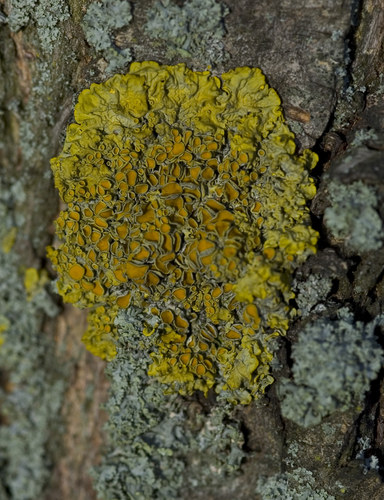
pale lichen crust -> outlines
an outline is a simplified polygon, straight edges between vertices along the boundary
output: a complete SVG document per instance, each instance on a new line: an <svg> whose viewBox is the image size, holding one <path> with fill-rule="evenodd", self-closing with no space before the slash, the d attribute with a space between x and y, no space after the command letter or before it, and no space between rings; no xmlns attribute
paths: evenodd
<svg viewBox="0 0 384 500"><path fill-rule="evenodd" d="M359 403L369 388L371 381L375 379L383 365L383 352L375 337L375 328L384 324L384 315L377 316L372 322L365 324L356 320L351 312L346 308L341 308L335 317L328 318L324 317L306 325L299 334L298 340L292 349L293 366L292 371L295 380L282 379L278 391L281 401L281 410L283 416L304 427L309 427L319 424L323 418L338 410L345 411L352 407L354 403Z"/></svg>
<svg viewBox="0 0 384 500"><path fill-rule="evenodd" d="M119 308L139 307L149 320L144 334L155 336L157 349L153 351L149 373L170 386L170 390L186 394L198 389L205 392L212 387L227 392L229 400L248 402L273 381L268 368L273 356L268 341L286 332L290 313L288 302L293 296L290 285L293 271L315 248L318 234L311 228L307 202L315 195L315 185L307 172L316 164L317 155L307 150L300 156L295 155L294 137L284 122L278 95L266 83L259 68L237 67L218 78L207 72L193 72L184 65L162 66L154 62L132 63L128 75L118 75L81 93L75 109L75 123L69 126L62 153L51 161L56 185L68 207L56 220L57 234L64 243L57 249L49 248L48 253L59 274L58 289L64 300L80 307L91 307L88 329L83 338L88 350L109 360L115 356L115 318Z"/></svg>

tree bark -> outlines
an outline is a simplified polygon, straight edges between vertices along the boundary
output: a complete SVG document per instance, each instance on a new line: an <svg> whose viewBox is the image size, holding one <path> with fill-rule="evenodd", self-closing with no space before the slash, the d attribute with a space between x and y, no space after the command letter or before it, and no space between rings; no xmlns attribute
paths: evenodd
<svg viewBox="0 0 384 500"><path fill-rule="evenodd" d="M131 1L133 19L126 26L110 29L111 47L119 54L130 48L133 60L154 60L166 65L184 62L194 70L204 70L211 64L216 75L236 66L259 66L281 97L286 119L296 135L297 149L312 148L320 158L315 174L319 189L312 204L313 224L320 233L319 250L298 272L297 283L306 283L311 275L328 277L333 285L319 302L314 300L306 317L294 322L278 353L279 367L273 370L276 382L259 402L231 410L231 423L243 436L241 465L218 476L221 482L191 485L179 491L177 498L225 499L286 498L289 493L306 491L310 498L383 499L384 408L382 371L372 384L360 406L332 413L320 425L304 428L283 417L277 387L280 378L291 377L291 349L305 325L348 305L359 321L368 323L384 312L383 247L359 253L334 236L322 219L330 203L329 182L337 181L347 186L360 180L377 192L377 212L384 221L383 199L384 131L384 0L241 0L224 2L230 12L219 21L225 25L226 35L218 37L224 56L212 62L206 47L199 52L174 50L178 42L152 38L145 27L152 0ZM45 277L55 278L44 249L54 240L53 221L60 207L48 160L61 150L66 125L73 120L73 105L79 92L94 82L104 81L109 75L107 52L98 51L87 42L83 18L91 2L76 0L32 0L21 5L15 0L0 0L0 209L0 236L3 242L3 286L12 291L11 300L0 287L0 318L8 318L3 349L9 341L14 344L4 360L0 354L0 428L0 499L97 499L89 468L98 465L104 456L107 437L102 428L108 417L99 405L107 400L108 381L104 372L105 362L87 353L80 339L87 323L83 311L59 304ZM4 441L14 432L28 432L39 437L39 452L32 450L31 465L40 462L36 473L20 473L23 461ZM216 402L197 395L180 400L183 411L200 414L200 427L210 418ZM283 496L267 496L268 479L273 477L289 484ZM41 371L34 403L24 404L26 394L31 394L32 374ZM36 268L38 279L30 291L24 289L26 270ZM186 474L193 469L193 458L185 453ZM377 467L366 466L372 456L378 459ZM119 72L128 71L129 63L120 62ZM183 9L188 1L176 3ZM16 11L20 17L10 22ZM26 434L25 441L35 439Z"/></svg>

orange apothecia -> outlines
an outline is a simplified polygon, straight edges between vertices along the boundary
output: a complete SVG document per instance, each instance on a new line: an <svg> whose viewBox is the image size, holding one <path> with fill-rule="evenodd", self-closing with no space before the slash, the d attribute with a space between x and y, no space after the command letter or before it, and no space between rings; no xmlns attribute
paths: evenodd
<svg viewBox="0 0 384 500"><path fill-rule="evenodd" d="M83 339L89 351L107 359L114 358L117 330L113 322L119 310L132 306L139 307L150 320L142 333L155 336L155 346L149 373L183 394L198 389L205 392L212 387L227 393L228 399L245 403L262 392L272 381L268 368L273 356L267 342L274 336L284 334L288 327L291 276L294 270L315 248L318 234L311 228L307 203L315 194L314 184L308 173L316 162L316 155L307 150L300 156L295 155L294 137L284 122L278 97L258 68L237 68L217 78L207 72L193 72L183 65L163 66L153 62L132 63L128 75L118 75L81 93L75 109L75 123L69 126L63 152L51 161L56 185L68 206L56 220L57 234L63 243L58 249L49 248L48 254L59 274L58 289L65 301L90 308L88 329Z"/></svg>

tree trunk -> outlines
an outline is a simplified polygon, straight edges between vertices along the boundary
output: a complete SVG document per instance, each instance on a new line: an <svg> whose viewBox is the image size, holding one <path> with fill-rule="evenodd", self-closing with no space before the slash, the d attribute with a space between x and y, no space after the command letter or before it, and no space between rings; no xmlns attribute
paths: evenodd
<svg viewBox="0 0 384 500"><path fill-rule="evenodd" d="M0 334L4 341L0 348L0 500L75 499L173 498L214 499L323 498L384 499L382 482L384 443L384 408L382 371L367 378L370 383L352 394L349 404L334 405L307 425L297 417L288 418L287 399L279 385L284 378L299 386L294 374L301 361L294 345L306 343L303 332L323 326L334 332L343 325L368 337L373 329L372 346L383 343L380 324L384 300L384 249L382 245L384 138L384 0L280 0L196 1L108 0L97 2L74 0L0 0ZM227 406L213 395L165 396L148 378L135 350L110 362L105 375L105 362L87 352L80 339L86 327L85 312L61 303L50 281L56 277L46 257L46 246L55 240L53 222L61 206L48 161L62 148L66 126L73 121L73 109L78 93L93 82L102 82L114 73L128 72L130 61L154 60L162 64L186 63L193 70L211 69L217 75L237 66L260 67L280 96L287 121L296 138L298 152L309 147L320 156L314 174L319 190L311 206L314 227L320 232L319 249L295 274L296 305L303 313L292 321L287 337L280 341L272 371L275 381L262 398L249 405ZM346 320L338 313L346 306L353 318ZM366 367L357 353L357 371ZM358 225L345 216L357 213ZM153 401L141 397L150 388ZM313 364L320 363L314 351ZM100 406L105 402L110 416Z"/></svg>

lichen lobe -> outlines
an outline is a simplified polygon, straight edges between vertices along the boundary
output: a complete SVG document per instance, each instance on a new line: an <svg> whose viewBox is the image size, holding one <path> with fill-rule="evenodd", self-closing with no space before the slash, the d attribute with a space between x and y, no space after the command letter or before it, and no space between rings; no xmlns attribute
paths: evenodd
<svg viewBox="0 0 384 500"><path fill-rule="evenodd" d="M317 160L309 150L296 157L293 135L284 123L278 94L266 84L263 74L256 68L236 68L218 78L207 72L193 72L183 65L161 66L154 62L133 63L127 75L116 75L104 83L83 91L75 110L76 123L69 126L62 153L51 161L56 185L68 207L57 219L57 233L64 243L57 249L49 249L49 256L59 272L58 288L65 300L81 307L91 307L88 332L83 336L88 350L110 360L115 354L115 318L119 309L134 306L141 308L148 318L144 334L155 336L157 349L151 353L153 361L149 373L182 394L214 387L233 401L248 402L272 382L268 367L273 356L267 342L272 338L285 333L288 327L288 301L293 296L290 285L293 270L315 248L317 234L311 227L306 203L315 193L314 183L307 173Z"/></svg>

